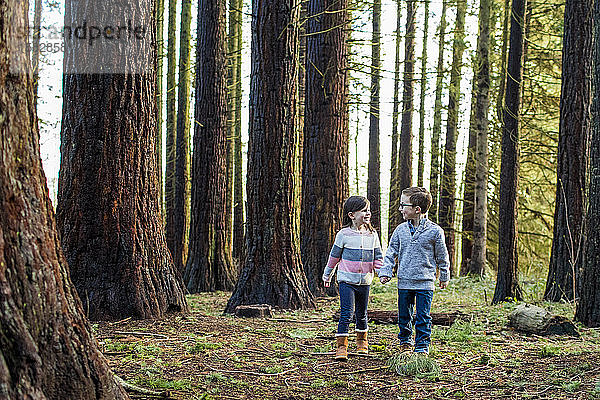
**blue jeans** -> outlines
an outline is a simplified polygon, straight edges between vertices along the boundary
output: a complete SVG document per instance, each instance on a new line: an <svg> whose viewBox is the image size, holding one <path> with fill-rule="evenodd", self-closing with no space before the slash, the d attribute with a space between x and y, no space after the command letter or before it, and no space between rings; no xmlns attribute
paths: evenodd
<svg viewBox="0 0 600 400"><path fill-rule="evenodd" d="M337 332L338 336L348 335L349 325L354 313L356 317L356 331L367 331L368 327L367 313L367 309L369 297L370 285L355 285L344 282L339 282L339 287L340 303L341 309Z"/></svg>
<svg viewBox="0 0 600 400"><path fill-rule="evenodd" d="M433 290L420 290L398 289L398 324L400 330L398 336L400 344L412 344L411 338L412 336L412 324L415 304L416 305L415 330L415 351L428 351L429 346L431 339L431 318L430 313L433 294Z"/></svg>

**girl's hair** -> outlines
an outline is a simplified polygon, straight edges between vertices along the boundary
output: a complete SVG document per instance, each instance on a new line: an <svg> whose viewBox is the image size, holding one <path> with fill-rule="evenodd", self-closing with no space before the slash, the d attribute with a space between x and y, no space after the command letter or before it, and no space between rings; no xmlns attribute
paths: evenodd
<svg viewBox="0 0 600 400"><path fill-rule="evenodd" d="M350 196L345 202L343 206L343 216L342 223L343 227L352 227L352 220L347 213L360 211L364 209L370 205L369 201L366 197L362 196ZM374 232L374 229L369 222L365 226L370 232Z"/></svg>

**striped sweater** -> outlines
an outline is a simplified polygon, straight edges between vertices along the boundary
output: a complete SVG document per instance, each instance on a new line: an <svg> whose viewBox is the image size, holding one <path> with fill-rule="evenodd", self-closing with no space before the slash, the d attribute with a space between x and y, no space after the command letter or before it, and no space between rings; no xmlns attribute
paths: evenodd
<svg viewBox="0 0 600 400"><path fill-rule="evenodd" d="M330 282L332 278L335 267L338 266L337 275L337 281L358 285L370 285L374 276L373 272L379 269L383 264L383 256L379 238L377 232L357 231L347 227L338 232L322 277L325 282Z"/></svg>

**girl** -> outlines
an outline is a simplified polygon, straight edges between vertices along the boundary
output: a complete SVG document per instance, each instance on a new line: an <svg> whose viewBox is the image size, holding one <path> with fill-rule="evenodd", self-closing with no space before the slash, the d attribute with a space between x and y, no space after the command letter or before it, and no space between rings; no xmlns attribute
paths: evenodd
<svg viewBox="0 0 600 400"><path fill-rule="evenodd" d="M367 329L367 310L370 285L374 276L373 271L380 268L383 263L383 258L379 238L377 233L370 224L370 202L364 196L351 196L345 202L343 208L343 228L338 232L322 277L325 287L329 287L333 274L334 269L338 264L337 279L339 284L340 306L340 317L336 334L337 348L335 360L347 360L348 336L348 329L353 313L356 317L357 353L368 354Z"/></svg>

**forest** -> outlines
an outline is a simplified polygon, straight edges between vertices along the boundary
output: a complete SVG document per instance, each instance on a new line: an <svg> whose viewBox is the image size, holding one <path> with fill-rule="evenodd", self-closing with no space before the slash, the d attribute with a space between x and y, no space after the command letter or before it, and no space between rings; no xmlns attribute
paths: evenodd
<svg viewBox="0 0 600 400"><path fill-rule="evenodd" d="M0 399L363 399L455 399L600 399L600 208L600 1L454 0L110 0L102 2L35 0L0 0ZM368 351L357 348L362 333L351 324L347 362L334 360L342 285L324 283L322 275L343 222L342 204L350 195L363 195L370 201L371 223L380 237L383 254L402 218L401 191L412 186L425 187L433 198L426 217L441 227L449 260L450 286L433 290L431 348L426 356L399 351L397 278L385 286L374 278L368 297Z"/></svg>

